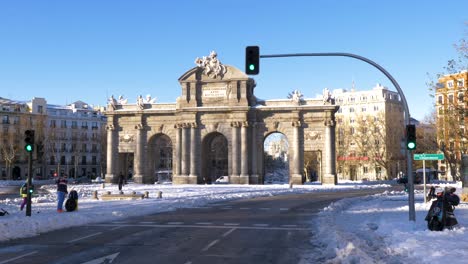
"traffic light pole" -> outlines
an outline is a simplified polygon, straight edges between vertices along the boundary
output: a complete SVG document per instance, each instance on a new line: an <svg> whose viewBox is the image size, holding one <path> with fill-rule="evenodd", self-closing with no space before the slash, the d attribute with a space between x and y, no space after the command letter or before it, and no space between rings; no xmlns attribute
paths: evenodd
<svg viewBox="0 0 468 264"><path fill-rule="evenodd" d="M28 169L27 188L27 197L26 212L26 216L31 216L31 196L32 194L30 190L31 190L32 186L32 152L29 152L28 157Z"/></svg>
<svg viewBox="0 0 468 264"><path fill-rule="evenodd" d="M295 57L328 56L334 56L349 57L357 59L365 62L375 67L383 73L392 83L397 90L402 100L404 108L405 114L405 120L407 125L411 124L410 123L410 115L409 110L405 96L399 85L395 79L382 67L373 61L361 56L349 53L341 53L336 52L332 53L306 53L286 54L264 55L258 56L261 58L267 58L290 57ZM409 218L410 221L415 221L414 186L414 176L412 172L412 151L407 150L407 165L408 187Z"/></svg>

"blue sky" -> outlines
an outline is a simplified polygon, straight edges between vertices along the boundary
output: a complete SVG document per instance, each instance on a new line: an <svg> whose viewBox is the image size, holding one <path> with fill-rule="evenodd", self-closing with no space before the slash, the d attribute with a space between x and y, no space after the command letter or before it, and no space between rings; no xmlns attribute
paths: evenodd
<svg viewBox="0 0 468 264"><path fill-rule="evenodd" d="M437 1L433 0L419 1L344 1L333 0L323 1L251 1L247 0L225 1L141 1L85 1L25 1L0 1L0 97L27 101L34 97L45 97L51 104L64 104L79 100L95 105L105 105L107 97L123 95L133 103L139 94L150 94L161 102L174 102L180 94L179 77L194 66L194 58L209 55L210 50L215 50L221 62L244 70L244 57L245 45L260 45L262 55L272 54L318 52L348 52L369 58L382 66L398 81L408 101L411 115L420 120L429 112L433 103L426 84L429 80L427 73L433 75L442 71L448 60L457 57L453 44L466 37L468 1L460 0ZM257 81L256 96L263 99L285 98L293 89L298 89L307 97L314 97L326 87L330 89L342 88L349 89L354 81L357 90L369 90L378 82L394 90L389 80L375 68L361 61L342 57L308 57L301 58L261 59L261 74L253 77Z"/></svg>

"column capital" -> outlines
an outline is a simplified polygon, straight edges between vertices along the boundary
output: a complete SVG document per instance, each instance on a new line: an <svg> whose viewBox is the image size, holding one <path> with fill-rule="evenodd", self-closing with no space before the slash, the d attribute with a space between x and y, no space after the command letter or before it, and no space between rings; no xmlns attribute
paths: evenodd
<svg viewBox="0 0 468 264"><path fill-rule="evenodd" d="M106 126L106 130L109 130L107 131L111 130L109 131L115 130L115 126L112 124L110 124Z"/></svg>
<svg viewBox="0 0 468 264"><path fill-rule="evenodd" d="M235 127L236 128L241 127L242 123L243 122L238 121L234 121L230 123L231 127Z"/></svg>
<svg viewBox="0 0 468 264"><path fill-rule="evenodd" d="M146 127L144 125L140 123L140 124L135 125L135 129L140 130L142 130Z"/></svg>
<svg viewBox="0 0 468 264"><path fill-rule="evenodd" d="M302 127L302 122L299 120L295 120L297 121L292 121L291 124L293 127L300 127L298 128Z"/></svg>
<svg viewBox="0 0 468 264"><path fill-rule="evenodd" d="M249 121L244 121L241 123L242 127L249 127L251 124L250 125Z"/></svg>
<svg viewBox="0 0 468 264"><path fill-rule="evenodd" d="M335 121L330 118L328 118L324 120L324 125L328 127L336 126L335 125Z"/></svg>
<svg viewBox="0 0 468 264"><path fill-rule="evenodd" d="M190 127L195 129L199 127L198 126L197 122L191 122L193 123L189 123Z"/></svg>

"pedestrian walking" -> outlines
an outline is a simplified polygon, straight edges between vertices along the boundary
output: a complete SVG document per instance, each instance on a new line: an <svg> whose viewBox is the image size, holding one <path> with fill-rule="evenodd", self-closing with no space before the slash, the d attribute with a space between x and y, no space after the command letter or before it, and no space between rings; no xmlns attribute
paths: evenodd
<svg viewBox="0 0 468 264"><path fill-rule="evenodd" d="M27 180L20 188L20 195L23 199L21 205L20 203L20 208L21 212L23 210L25 205L27 204L28 195ZM34 190L34 185L31 184L31 189Z"/></svg>
<svg viewBox="0 0 468 264"><path fill-rule="evenodd" d="M58 200L57 207L57 212L59 213L63 212L63 204L68 192L67 189L68 180L66 175L62 175L56 182L57 186L57 202Z"/></svg>
<svg viewBox="0 0 468 264"><path fill-rule="evenodd" d="M118 187L120 192L122 190L122 186L123 186L125 180L124 177L123 173L120 173L118 180Z"/></svg>

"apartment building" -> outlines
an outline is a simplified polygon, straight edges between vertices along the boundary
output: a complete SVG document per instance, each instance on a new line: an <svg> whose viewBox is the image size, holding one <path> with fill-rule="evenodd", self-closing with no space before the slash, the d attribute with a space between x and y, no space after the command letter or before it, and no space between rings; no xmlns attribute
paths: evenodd
<svg viewBox="0 0 468 264"><path fill-rule="evenodd" d="M468 95L467 91L468 71L465 70L457 73L445 75L439 78L435 93L437 120L437 139L439 148L445 153L445 160L440 162L439 167L441 171L445 172L446 178L451 180L455 177L460 176L460 166L463 154L467 154L468 143L467 140L466 129L468 118Z"/></svg>
<svg viewBox="0 0 468 264"><path fill-rule="evenodd" d="M103 157L101 153L105 153L102 142L105 142L105 135L104 131L106 120L100 109L95 109L85 103L80 101L67 105L49 105L44 98L34 98L30 101L18 101L0 98L0 112L2 116L2 126L0 132L1 143L0 148L0 169L1 179L25 179L28 174L28 163L27 154L24 148L24 132L32 128L35 132L35 149L33 153L33 177L38 178L47 178L60 174L66 174L72 177L86 176L90 177L100 175L103 167Z"/></svg>
<svg viewBox="0 0 468 264"><path fill-rule="evenodd" d="M392 179L398 176L400 171L406 171L406 154L404 146L405 135L404 110L399 94L379 84L370 90L358 91L353 88L349 91L342 89L337 89L332 92L335 102L340 108L336 114L336 138L337 171L339 179L358 180L377 180Z"/></svg>

